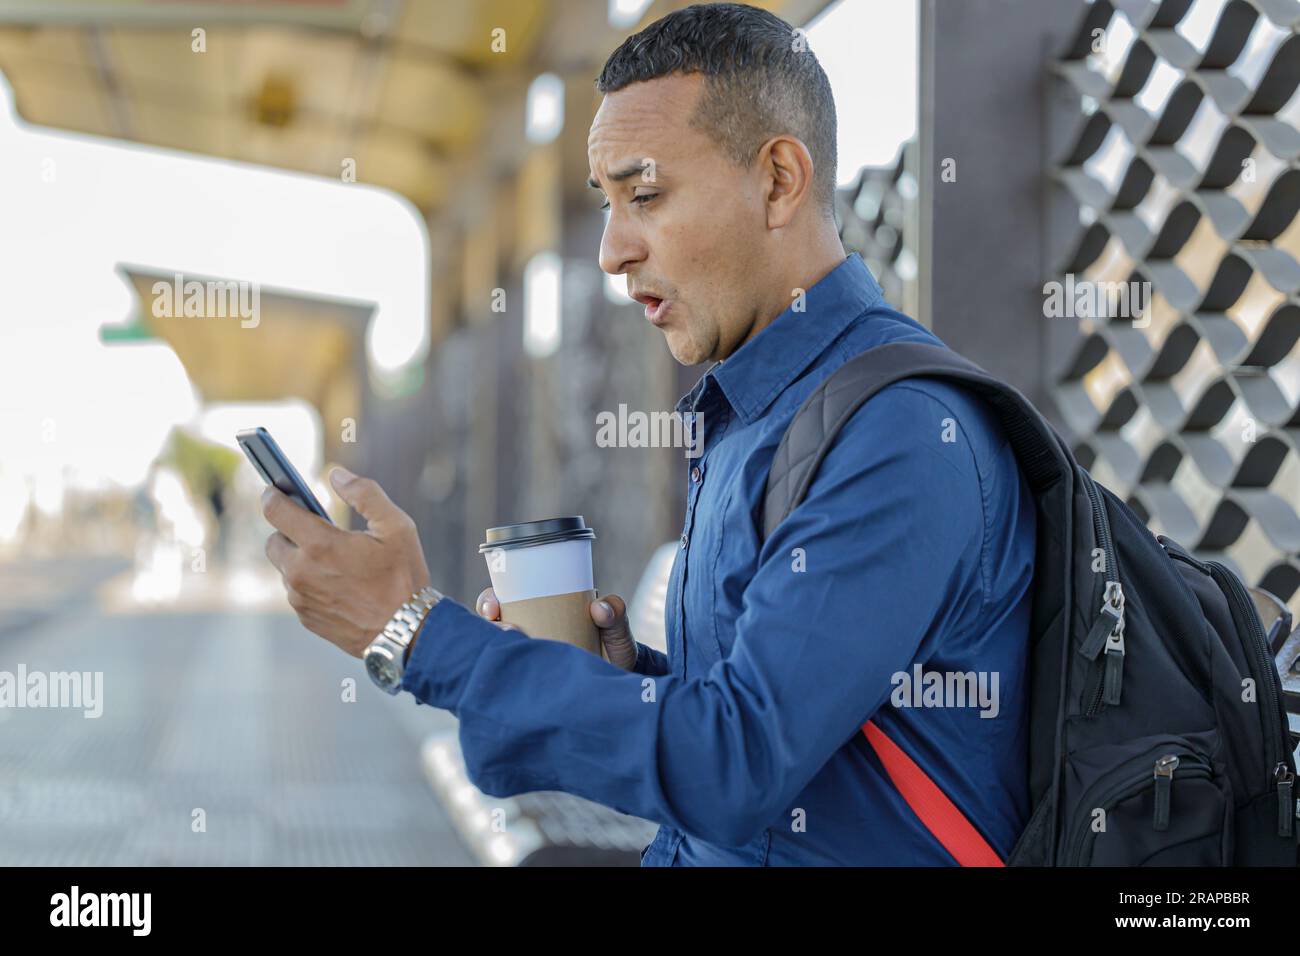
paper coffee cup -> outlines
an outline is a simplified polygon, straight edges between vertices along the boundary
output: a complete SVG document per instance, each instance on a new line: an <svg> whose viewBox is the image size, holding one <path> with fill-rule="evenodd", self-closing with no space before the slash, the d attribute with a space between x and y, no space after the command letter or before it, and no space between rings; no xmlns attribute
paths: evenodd
<svg viewBox="0 0 1300 956"><path fill-rule="evenodd" d="M569 516L489 528L478 551L485 556L493 588L501 607L501 621L517 626L531 637L567 642L601 656L602 650L598 632L590 615L589 604L596 599L591 552L594 531L586 526L582 516Z"/></svg>

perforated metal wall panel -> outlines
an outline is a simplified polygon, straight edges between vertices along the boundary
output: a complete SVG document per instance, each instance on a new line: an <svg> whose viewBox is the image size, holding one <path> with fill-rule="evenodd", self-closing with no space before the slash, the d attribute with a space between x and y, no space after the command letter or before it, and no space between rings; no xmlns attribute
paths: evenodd
<svg viewBox="0 0 1300 956"><path fill-rule="evenodd" d="M1300 2L1293 0L1100 0L1085 7L1074 42L1055 65L1056 108L1074 106L1062 119L1055 179L1070 201L1053 210L1058 271L1045 291L1045 321L1059 323L1055 397L1082 463L1140 512L1151 527L1203 555L1222 560L1300 611L1300 220L1300 95Z"/></svg>

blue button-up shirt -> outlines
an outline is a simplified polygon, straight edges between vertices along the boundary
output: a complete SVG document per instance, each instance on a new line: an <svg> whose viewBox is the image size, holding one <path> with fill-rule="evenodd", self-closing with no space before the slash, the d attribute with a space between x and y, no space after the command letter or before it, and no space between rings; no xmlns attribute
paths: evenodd
<svg viewBox="0 0 1300 956"><path fill-rule="evenodd" d="M884 304L879 286L855 252L761 332L707 372L677 407L696 414L703 433L698 458L682 458L687 512L665 607L668 655L642 645L632 674L572 646L501 630L448 599L428 613L402 684L420 700L456 713L469 777L485 794L503 796L531 790L564 790L662 825L642 856L643 865L953 864L954 860L907 806L858 730L869 717L925 771L1005 859L1027 820L1027 652L1035 533L1033 504L1009 445L989 408L969 391L933 380L913 379L885 388L850 418L803 500L767 541L761 540L763 491L775 449L796 410L815 386L850 357L891 340L939 343L928 330Z"/></svg>

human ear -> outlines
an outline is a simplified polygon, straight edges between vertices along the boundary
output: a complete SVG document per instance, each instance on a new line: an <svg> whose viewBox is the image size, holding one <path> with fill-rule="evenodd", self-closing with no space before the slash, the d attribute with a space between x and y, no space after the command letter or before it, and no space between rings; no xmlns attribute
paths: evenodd
<svg viewBox="0 0 1300 956"><path fill-rule="evenodd" d="M764 173L765 189L764 201L766 205L768 228L781 228L789 225L813 192L814 165L807 147L799 140L791 136L779 136L765 143L758 156Z"/></svg>

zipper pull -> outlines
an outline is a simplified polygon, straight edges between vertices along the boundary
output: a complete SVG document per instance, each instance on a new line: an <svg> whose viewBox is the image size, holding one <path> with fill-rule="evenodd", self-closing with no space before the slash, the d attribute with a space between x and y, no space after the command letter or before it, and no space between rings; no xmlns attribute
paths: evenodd
<svg viewBox="0 0 1300 956"><path fill-rule="evenodd" d="M1293 833L1293 822L1297 812L1293 792L1295 774L1290 771L1285 762L1280 762L1275 769L1274 775L1278 794L1278 836L1291 837Z"/></svg>
<svg viewBox="0 0 1300 956"><path fill-rule="evenodd" d="M1079 648L1079 652L1089 660L1095 660L1101 652L1107 639L1117 628L1122 630L1124 611L1124 598L1122 587L1118 581L1108 581L1106 587L1100 612Z"/></svg>
<svg viewBox="0 0 1300 956"><path fill-rule="evenodd" d="M1168 830L1169 823L1173 775L1179 764L1179 756L1169 753L1157 759L1154 766L1155 796L1154 829L1158 831Z"/></svg>
<svg viewBox="0 0 1300 956"><path fill-rule="evenodd" d="M1095 660L1101 652L1109 635L1115 630L1121 619L1121 614L1112 604L1108 602L1103 604L1101 610L1092 627L1079 648L1079 653L1089 660Z"/></svg>
<svg viewBox="0 0 1300 956"><path fill-rule="evenodd" d="M1123 622L1121 618L1118 628L1107 638L1105 655L1106 659L1103 688L1103 701L1108 705L1114 706L1120 704L1121 696L1125 650Z"/></svg>

